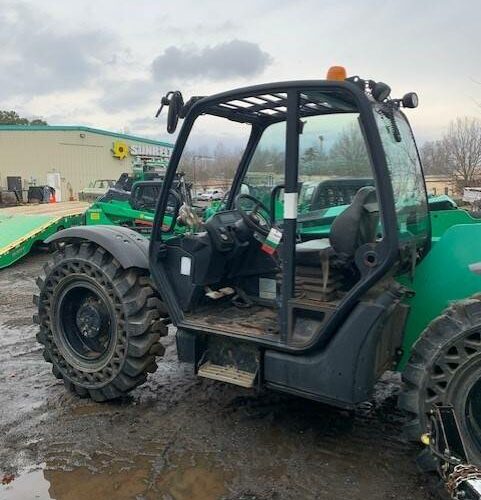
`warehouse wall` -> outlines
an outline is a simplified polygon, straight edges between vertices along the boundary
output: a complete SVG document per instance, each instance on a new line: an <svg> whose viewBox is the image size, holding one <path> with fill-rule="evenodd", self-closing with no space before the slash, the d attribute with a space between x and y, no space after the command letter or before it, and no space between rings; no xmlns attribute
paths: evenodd
<svg viewBox="0 0 481 500"><path fill-rule="evenodd" d="M14 131L6 130L0 130L0 186L6 187L6 176L21 176L24 182L34 178L37 184L45 184L47 172L55 171L60 173L62 178L62 195L65 200L68 195L66 191L67 184L71 185L76 199L79 190L88 186L90 182L96 179L117 179L122 172L130 172L132 160L130 154L122 160L113 157L111 149L114 141L122 141L128 145L143 144L144 141L119 138L86 131L70 130L33 131L23 130Z"/></svg>

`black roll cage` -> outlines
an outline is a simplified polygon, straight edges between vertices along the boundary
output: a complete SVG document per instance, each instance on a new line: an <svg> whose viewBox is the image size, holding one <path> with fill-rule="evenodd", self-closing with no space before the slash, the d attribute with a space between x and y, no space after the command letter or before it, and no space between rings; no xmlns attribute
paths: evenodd
<svg viewBox="0 0 481 500"><path fill-rule="evenodd" d="M227 201L227 209L231 207L256 147L265 129L274 122L286 121L286 148L285 193L296 193L298 189L297 177L300 118L299 108L302 104L301 92L318 92L340 94L351 97L354 109L341 110L325 108L324 113L317 109L312 111L312 115L348 112L358 112L369 155L372 163L384 233L383 240L376 246L380 262L377 266L364 270L363 277L342 300L320 333L303 347L286 345L287 303L291 299L294 286L295 269L294 260L296 219L284 219L284 236L283 273L281 342L255 337L248 337L250 341L282 351L300 354L311 351L332 337L362 296L391 269L399 257L399 247L396 212L391 181L379 132L373 115L371 99L355 84L347 81L305 80L270 83L246 87L194 100L185 113L185 118L173 150L164 181L164 188L158 200L149 250L150 271L157 288L162 291L174 324L183 326L183 313L175 299L174 293L165 273L161 272L157 264L165 253L166 244L162 241L161 222L165 212L170 185L173 181L183 151L193 125L199 115L209 114L252 125L250 136L236 172ZM287 94L287 111L277 116L262 116L242 110L220 106L224 103L272 93ZM246 335L237 337L246 340Z"/></svg>

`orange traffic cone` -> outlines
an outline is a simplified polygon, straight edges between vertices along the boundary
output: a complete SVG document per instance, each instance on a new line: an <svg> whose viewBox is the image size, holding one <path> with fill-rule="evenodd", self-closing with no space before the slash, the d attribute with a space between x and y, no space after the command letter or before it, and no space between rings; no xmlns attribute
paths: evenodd
<svg viewBox="0 0 481 500"><path fill-rule="evenodd" d="M56 203L56 199L55 192L51 192L49 200L49 203Z"/></svg>

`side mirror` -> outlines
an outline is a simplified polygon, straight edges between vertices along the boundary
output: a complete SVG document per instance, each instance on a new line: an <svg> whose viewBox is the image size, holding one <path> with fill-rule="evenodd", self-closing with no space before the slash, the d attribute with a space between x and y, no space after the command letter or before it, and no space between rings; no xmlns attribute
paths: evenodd
<svg viewBox="0 0 481 500"><path fill-rule="evenodd" d="M419 100L417 94L413 92L412 92L405 94L402 99L402 101L403 107L408 108L415 108L418 106Z"/></svg>
<svg viewBox="0 0 481 500"><path fill-rule="evenodd" d="M157 112L155 116L158 117L160 114L164 106L168 106L167 125L167 132L172 135L176 130L178 122L184 103L182 95L180 91L169 91L161 100L161 105Z"/></svg>

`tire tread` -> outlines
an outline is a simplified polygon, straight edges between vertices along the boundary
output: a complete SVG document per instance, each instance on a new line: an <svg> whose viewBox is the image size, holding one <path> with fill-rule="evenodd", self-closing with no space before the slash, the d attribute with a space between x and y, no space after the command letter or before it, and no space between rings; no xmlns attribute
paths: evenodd
<svg viewBox="0 0 481 500"><path fill-rule="evenodd" d="M67 389L80 397L89 397L95 401L101 402L122 397L136 387L145 382L148 373L153 373L157 368L155 357L163 354L165 349L159 342L160 337L167 335L166 316L166 309L153 287L150 279L142 269L123 269L117 260L103 248L91 242L63 244L52 256L52 260L44 265L44 275L37 279L39 293L34 296L34 302L38 307L38 312L35 316L35 321L41 325L37 335L38 342L43 345L43 355L46 361L52 363L52 372L58 378L63 380ZM73 269L76 262L86 263L93 269L93 276L103 276L120 301L123 319L121 323L128 339L126 353L118 373L103 386L95 387L84 386L68 378L68 374L59 366L50 352L49 327L50 322L46 308L47 287L50 276L58 270Z"/></svg>

